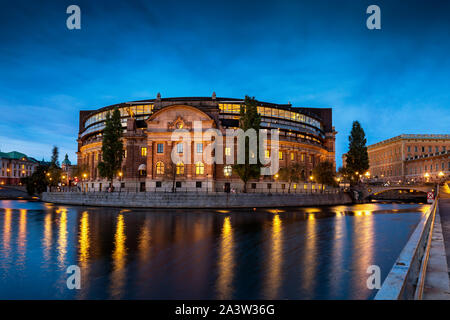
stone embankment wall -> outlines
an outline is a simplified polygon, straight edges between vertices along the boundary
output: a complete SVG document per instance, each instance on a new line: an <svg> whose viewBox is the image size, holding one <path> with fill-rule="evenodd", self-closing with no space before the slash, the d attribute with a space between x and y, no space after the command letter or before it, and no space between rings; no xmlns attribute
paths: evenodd
<svg viewBox="0 0 450 320"><path fill-rule="evenodd" d="M42 195L42 201L61 204L116 207L139 208L241 208L264 207L308 206L325 205L335 205L353 203L351 198L347 193L303 194L260 194L252 193L246 194L240 193L236 194L218 193L160 193L154 192L122 193L116 192L112 193L102 192L89 193L77 192L47 192Z"/></svg>

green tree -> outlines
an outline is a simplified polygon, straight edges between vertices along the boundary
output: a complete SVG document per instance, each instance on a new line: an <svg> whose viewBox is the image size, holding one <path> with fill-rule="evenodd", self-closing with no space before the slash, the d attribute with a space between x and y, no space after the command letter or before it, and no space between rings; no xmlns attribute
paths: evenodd
<svg viewBox="0 0 450 320"><path fill-rule="evenodd" d="M53 146L52 153L51 162L50 167L59 167L59 160L58 162L59 155L59 151L57 146Z"/></svg>
<svg viewBox="0 0 450 320"><path fill-rule="evenodd" d="M366 143L365 133L358 121L354 121L353 123L351 132L349 136L349 151L347 152L346 167L351 183L354 183L359 180L359 175L365 173L369 168L369 161Z"/></svg>
<svg viewBox="0 0 450 320"><path fill-rule="evenodd" d="M123 148L122 135L123 131L121 123L119 108L115 108L112 113L108 112L106 115L105 126L103 133L102 152L102 161L98 164L99 174L102 177L107 179L112 187L113 180L121 168L123 157Z"/></svg>
<svg viewBox="0 0 450 320"><path fill-rule="evenodd" d="M336 184L335 178L336 174L334 167L332 163L328 161L326 161L318 164L313 170L313 175L314 179L317 183L321 184L321 192L323 192L323 189L324 185L335 186Z"/></svg>
<svg viewBox="0 0 450 320"><path fill-rule="evenodd" d="M261 118L257 111L257 102L254 97L245 96L244 105L241 105L240 112L239 128L243 130L244 132L250 129L254 129L256 131L257 139L256 154L250 155L249 139L245 138L245 162L242 164L237 164L232 166L234 172L237 174L244 184L243 192L247 193L247 182L252 179L257 179L260 175L260 168L263 166L259 160L259 133ZM257 164L250 164L250 156L257 158Z"/></svg>
<svg viewBox="0 0 450 320"><path fill-rule="evenodd" d="M294 162L290 164L286 167L281 168L279 172L279 177L280 175L281 180L289 182L288 183L288 193L290 193L291 185L292 183L299 182L302 178L302 171L303 173L305 168L303 165Z"/></svg>
<svg viewBox="0 0 450 320"><path fill-rule="evenodd" d="M22 178L22 182L26 187L26 189L29 195L41 194L41 193L46 191L48 185L48 181L47 177L48 167L43 165L38 165L32 175L28 177Z"/></svg>

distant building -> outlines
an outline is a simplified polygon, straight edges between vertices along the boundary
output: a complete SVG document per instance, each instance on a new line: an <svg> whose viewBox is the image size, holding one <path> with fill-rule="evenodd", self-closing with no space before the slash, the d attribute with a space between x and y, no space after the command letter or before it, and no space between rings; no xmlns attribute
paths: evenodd
<svg viewBox="0 0 450 320"><path fill-rule="evenodd" d="M20 185L21 183L20 179L31 175L39 164L39 161L22 153L15 151L5 153L0 151L0 185Z"/></svg>
<svg viewBox="0 0 450 320"><path fill-rule="evenodd" d="M450 134L403 134L368 146L368 150L371 176L382 180L399 181L434 181L450 175Z"/></svg>
<svg viewBox="0 0 450 320"><path fill-rule="evenodd" d="M72 166L67 154L66 154L64 159L61 164L61 167L63 175L63 180L67 183L65 184L69 184L69 181L71 181L73 177L73 172L74 166Z"/></svg>

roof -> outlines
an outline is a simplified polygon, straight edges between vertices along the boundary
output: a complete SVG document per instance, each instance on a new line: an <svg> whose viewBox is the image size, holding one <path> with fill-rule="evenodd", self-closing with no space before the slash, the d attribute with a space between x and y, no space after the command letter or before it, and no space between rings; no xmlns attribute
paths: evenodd
<svg viewBox="0 0 450 320"><path fill-rule="evenodd" d="M450 134L402 134L392 138L384 140L374 144L368 146L369 149L393 142L401 140L450 140Z"/></svg>
<svg viewBox="0 0 450 320"><path fill-rule="evenodd" d="M20 160L24 158L28 161L35 162L39 162L33 158L29 157L25 154L20 152L14 151L11 152L6 152L8 153L2 152L0 152L0 158L5 159L7 159Z"/></svg>

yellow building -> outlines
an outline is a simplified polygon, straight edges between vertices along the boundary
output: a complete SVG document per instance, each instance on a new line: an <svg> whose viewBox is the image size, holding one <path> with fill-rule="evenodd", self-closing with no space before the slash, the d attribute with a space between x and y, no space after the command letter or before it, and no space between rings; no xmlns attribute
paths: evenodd
<svg viewBox="0 0 450 320"><path fill-rule="evenodd" d="M370 167L370 173L372 177L387 181L399 181L403 182L412 180L417 181L429 181L439 179L450 174L450 134L404 134L380 142L372 145L368 146L368 151Z"/></svg>

